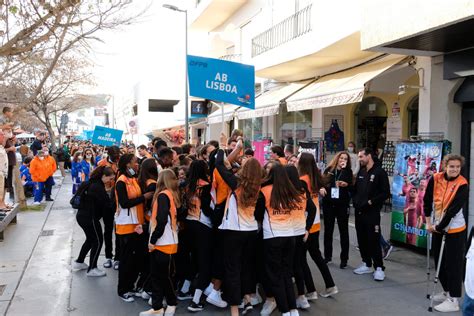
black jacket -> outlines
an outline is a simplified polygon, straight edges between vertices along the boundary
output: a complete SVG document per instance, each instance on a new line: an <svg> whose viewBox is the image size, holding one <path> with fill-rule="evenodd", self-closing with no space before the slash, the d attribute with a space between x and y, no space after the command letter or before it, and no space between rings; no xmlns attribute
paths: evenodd
<svg viewBox="0 0 474 316"><path fill-rule="evenodd" d="M383 204L390 196L390 186L388 177L385 171L379 165L374 165L368 172L366 168L361 168L357 176L356 183L353 190L353 199L354 207L364 213L369 212L378 212L382 209ZM370 200L372 205L367 202Z"/></svg>
<svg viewBox="0 0 474 316"><path fill-rule="evenodd" d="M88 186L83 194L81 198L82 199L81 204L78 210L77 216L83 216L92 217L98 220L103 217L104 210L107 210L113 207L112 201L111 200L105 189L105 185L100 179L96 180L92 179L89 183Z"/></svg>
<svg viewBox="0 0 474 316"><path fill-rule="evenodd" d="M348 207L350 199L350 192L352 185L352 181L353 177L351 168L346 168L339 170L335 170L333 171L328 168L324 172L324 176L329 180L325 188L327 193L323 200L323 206L326 207L330 206L343 207ZM335 181L342 181L348 183L348 187L339 187L339 199L333 199L331 196L331 188L336 188Z"/></svg>

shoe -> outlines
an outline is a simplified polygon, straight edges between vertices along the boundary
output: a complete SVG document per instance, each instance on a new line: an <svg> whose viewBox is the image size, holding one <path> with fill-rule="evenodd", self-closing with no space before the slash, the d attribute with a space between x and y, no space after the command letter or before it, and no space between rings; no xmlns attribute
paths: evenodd
<svg viewBox="0 0 474 316"><path fill-rule="evenodd" d="M193 298L193 296L190 292L184 293L180 290L179 290L177 294L177 299L181 301L188 300L189 300Z"/></svg>
<svg viewBox="0 0 474 316"><path fill-rule="evenodd" d="M261 312L261 315L264 316L268 316L276 309L277 305L275 300L271 300L267 299L263 305Z"/></svg>
<svg viewBox="0 0 474 316"><path fill-rule="evenodd" d="M86 275L89 277L99 277L106 276L106 272L101 270L97 268L94 268L87 272Z"/></svg>
<svg viewBox="0 0 474 316"><path fill-rule="evenodd" d="M384 253L383 258L384 260L388 258L390 255L393 249L393 246L391 245L387 247L384 249L385 255Z"/></svg>
<svg viewBox="0 0 474 316"><path fill-rule="evenodd" d="M152 302L152 298L150 297L148 301L148 305L152 306L153 305Z"/></svg>
<svg viewBox="0 0 474 316"><path fill-rule="evenodd" d="M442 292L435 294L433 297L433 301L438 302L444 302L448 297L447 292Z"/></svg>
<svg viewBox="0 0 474 316"><path fill-rule="evenodd" d="M72 265L72 269L77 271L84 270L88 269L90 267L85 263L80 263L76 261L73 261Z"/></svg>
<svg viewBox="0 0 474 316"><path fill-rule="evenodd" d="M119 270L119 261L114 261L113 265L113 269L115 270Z"/></svg>
<svg viewBox="0 0 474 316"><path fill-rule="evenodd" d="M290 312L290 316L299 316L299 311L295 309L296 310L291 310Z"/></svg>
<svg viewBox="0 0 474 316"><path fill-rule="evenodd" d="M213 284L211 282L208 287L203 291L203 293L205 296L209 296L214 288Z"/></svg>
<svg viewBox="0 0 474 316"><path fill-rule="evenodd" d="M251 312L253 309L253 307L251 303L249 302L247 302L243 307L242 315L244 315Z"/></svg>
<svg viewBox="0 0 474 316"><path fill-rule="evenodd" d="M385 277L385 274L382 268L379 267L375 269L377 270L373 273L374 280L379 281L383 281Z"/></svg>
<svg viewBox="0 0 474 316"><path fill-rule="evenodd" d="M141 298L145 300L149 300L151 297L151 293L145 292L147 291L143 291L141 294Z"/></svg>
<svg viewBox="0 0 474 316"><path fill-rule="evenodd" d="M141 289L135 289L133 292L136 298L137 297L142 297L142 293L144 292L143 289L139 288Z"/></svg>
<svg viewBox="0 0 474 316"><path fill-rule="evenodd" d="M455 298L448 297L444 302L434 307L435 310L441 312L455 312L459 311L459 307L458 300L459 299Z"/></svg>
<svg viewBox="0 0 474 316"><path fill-rule="evenodd" d="M147 311L140 312L139 316L152 315L164 315L164 309L161 309L156 311L153 309L151 309Z"/></svg>
<svg viewBox="0 0 474 316"><path fill-rule="evenodd" d="M134 297L134 293L130 292L126 292L128 293L125 293L121 295L118 296L124 301L127 302L133 302L135 301Z"/></svg>
<svg viewBox="0 0 474 316"><path fill-rule="evenodd" d="M360 275L365 274L372 273L372 269L365 264L367 263L362 263L359 267L352 271L356 274Z"/></svg>
<svg viewBox="0 0 474 316"><path fill-rule="evenodd" d="M113 263L111 259L106 259L106 260L103 265L104 268L112 268Z"/></svg>
<svg viewBox="0 0 474 316"><path fill-rule="evenodd" d="M325 258L324 261L327 265L328 264L332 263L332 259L330 258Z"/></svg>
<svg viewBox="0 0 474 316"><path fill-rule="evenodd" d="M207 302L215 306L222 308L226 308L228 304L221 298L221 293L220 291L212 290L212 291L208 297L206 299Z"/></svg>
<svg viewBox="0 0 474 316"><path fill-rule="evenodd" d="M34 202L33 205L38 206L42 204L39 202Z"/></svg>
<svg viewBox="0 0 474 316"><path fill-rule="evenodd" d="M194 312L198 312L203 311L204 307L203 308L203 304L199 303L199 304L194 303L196 302L191 301L190 305L187 307L188 311Z"/></svg>
<svg viewBox="0 0 474 316"><path fill-rule="evenodd" d="M250 302L252 306L255 306L260 304L264 301L263 300L259 293L258 292L254 294L251 294L250 298Z"/></svg>
<svg viewBox="0 0 474 316"><path fill-rule="evenodd" d="M308 293L305 295L308 301L314 301L318 299L318 294L315 290L314 292Z"/></svg>
<svg viewBox="0 0 474 316"><path fill-rule="evenodd" d="M283 316L291 316L291 312L287 312L285 313L280 314Z"/></svg>
<svg viewBox="0 0 474 316"><path fill-rule="evenodd" d="M166 316L171 316L175 315L176 307L177 306L167 306L164 314Z"/></svg>
<svg viewBox="0 0 474 316"><path fill-rule="evenodd" d="M326 292L320 293L320 296L325 297L325 298L330 297L338 293L338 289L337 286L333 286L335 287L328 288L324 291Z"/></svg>
<svg viewBox="0 0 474 316"><path fill-rule="evenodd" d="M243 309L245 306L245 302L243 299L240 304L239 306L238 304L238 309Z"/></svg>
<svg viewBox="0 0 474 316"><path fill-rule="evenodd" d="M302 296L299 296L296 300L296 307L300 309L309 309L310 307L310 305L306 297Z"/></svg>
<svg viewBox="0 0 474 316"><path fill-rule="evenodd" d="M55 200L49 197L44 200L49 201L53 201Z"/></svg>

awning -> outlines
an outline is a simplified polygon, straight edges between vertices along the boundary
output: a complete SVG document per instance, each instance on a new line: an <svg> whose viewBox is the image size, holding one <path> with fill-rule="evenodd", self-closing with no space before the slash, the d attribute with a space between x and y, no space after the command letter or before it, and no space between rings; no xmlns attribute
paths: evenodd
<svg viewBox="0 0 474 316"><path fill-rule="evenodd" d="M321 78L309 85L286 100L288 111L297 111L335 106L353 103L362 101L365 89L365 84L407 57L399 57L389 56L365 65L359 66L355 68Z"/></svg>
<svg viewBox="0 0 474 316"><path fill-rule="evenodd" d="M234 118L235 112L239 107L234 105L226 104L222 105L220 105L218 110L215 111L208 116L208 124L215 124L222 123L222 112L221 107L224 106L224 121L226 122L230 121Z"/></svg>
<svg viewBox="0 0 474 316"><path fill-rule="evenodd" d="M303 82L297 83L285 84L281 86L277 87L272 90L266 92L259 96L255 100L255 109L253 110L245 108L242 108L237 111L237 116L239 120L244 119L256 118L261 117L270 116L278 114L279 110L280 102L284 100L290 96L297 91L301 89L311 82L313 80L308 80Z"/></svg>

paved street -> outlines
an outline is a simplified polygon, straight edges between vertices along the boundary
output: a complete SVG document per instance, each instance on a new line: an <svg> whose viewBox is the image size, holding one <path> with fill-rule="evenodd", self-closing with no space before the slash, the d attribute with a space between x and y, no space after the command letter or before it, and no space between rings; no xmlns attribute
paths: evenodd
<svg viewBox="0 0 474 316"><path fill-rule="evenodd" d="M4 242L0 242L0 285L6 285L2 294L0 291L0 313L8 315L137 315L141 311L149 308L145 301L139 300L133 303L125 303L116 296L117 271L107 270L107 277L94 279L86 277L85 272L71 272L70 262L78 253L84 239L82 231L75 221L74 211L69 206L71 187L70 177L67 177L62 186L54 191L55 201L47 205L43 212L23 212L19 214L18 224L7 229ZM335 298L326 299L322 298L311 304L311 309L300 315L432 315L427 312L425 261L425 257L404 249L396 249L386 263L386 280L380 283L374 282L371 275L357 276L352 273L352 269L340 270L336 259L330 268L340 292ZM355 247L351 247L349 264L351 268L359 265L360 259ZM205 311L200 315L229 315L228 310L221 311L207 305ZM318 289L322 290L322 279L315 265L310 262ZM177 315L187 314L186 308L187 304L179 304ZM103 256L99 260L100 267L104 260ZM336 240L335 254L339 251ZM42 231L44 236L39 236ZM258 315L254 310L253 315Z"/></svg>

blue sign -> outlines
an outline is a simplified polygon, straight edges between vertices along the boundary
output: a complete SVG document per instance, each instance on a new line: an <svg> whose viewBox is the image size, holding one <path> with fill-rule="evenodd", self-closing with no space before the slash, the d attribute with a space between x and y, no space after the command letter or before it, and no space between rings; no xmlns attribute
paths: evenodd
<svg viewBox="0 0 474 316"><path fill-rule="evenodd" d="M95 144L105 146L110 146L115 145L119 146L122 138L123 131L115 129L103 127L104 126L96 126L92 137L92 143Z"/></svg>
<svg viewBox="0 0 474 316"><path fill-rule="evenodd" d="M188 55L187 61L190 95L196 97L232 104L252 109L255 109L255 73L254 66L222 60Z"/></svg>

